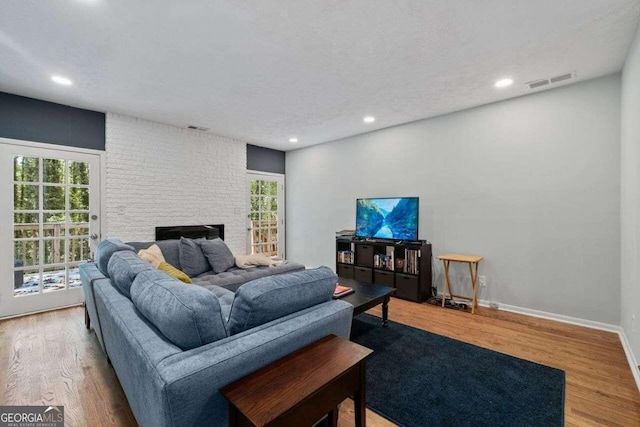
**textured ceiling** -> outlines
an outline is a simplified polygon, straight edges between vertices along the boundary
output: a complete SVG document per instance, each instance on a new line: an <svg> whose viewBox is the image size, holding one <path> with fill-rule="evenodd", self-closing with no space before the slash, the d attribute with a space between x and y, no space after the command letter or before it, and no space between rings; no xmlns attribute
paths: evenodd
<svg viewBox="0 0 640 427"><path fill-rule="evenodd" d="M523 83L574 71L578 74L574 82L621 71L640 16L640 0L417 0L413 1L355 0L236 0L218 1L44 0L4 0L0 17L0 90L94 110L117 112L180 126L191 124L210 128L213 132L272 148L289 150L533 92ZM58 86L49 80L51 74L65 75L75 82L71 87ZM508 76L514 79L514 86L497 91L493 81ZM377 121L369 126L361 121L364 115L374 115ZM287 140L294 135L300 140L294 145Z"/></svg>

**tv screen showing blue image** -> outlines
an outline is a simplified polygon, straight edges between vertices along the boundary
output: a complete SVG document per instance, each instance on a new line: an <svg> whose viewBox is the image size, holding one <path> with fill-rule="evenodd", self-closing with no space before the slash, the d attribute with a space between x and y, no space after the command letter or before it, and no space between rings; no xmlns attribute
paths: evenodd
<svg viewBox="0 0 640 427"><path fill-rule="evenodd" d="M367 198L357 199L356 220L356 236L364 238L373 238L403 240L418 240L418 219L419 197L404 197L402 198Z"/></svg>

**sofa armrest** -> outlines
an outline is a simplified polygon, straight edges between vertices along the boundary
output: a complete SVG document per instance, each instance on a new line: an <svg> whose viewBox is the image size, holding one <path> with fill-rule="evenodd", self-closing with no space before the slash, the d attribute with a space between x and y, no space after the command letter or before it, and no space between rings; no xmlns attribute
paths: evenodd
<svg viewBox="0 0 640 427"><path fill-rule="evenodd" d="M208 425L227 426L228 403L219 392L220 388L284 356L329 334L334 334L349 339L353 307L344 301L333 300L307 309L211 344L166 358L158 366L158 370L166 383L166 398L171 411L171 425Z"/></svg>
<svg viewBox="0 0 640 427"><path fill-rule="evenodd" d="M90 319L91 325L95 332L100 344L105 352L106 353L99 317L96 308L94 289L95 286L98 281L110 281L98 269L95 263L86 263L79 266L79 270L82 287L85 298L85 305Z"/></svg>
<svg viewBox="0 0 640 427"><path fill-rule="evenodd" d="M163 359L182 352L182 350L169 341L138 311L130 300L122 294L108 281L97 281L94 287L96 308L100 318L103 335L109 357L132 410L140 426L170 426L170 409L166 403L165 382L156 368Z"/></svg>

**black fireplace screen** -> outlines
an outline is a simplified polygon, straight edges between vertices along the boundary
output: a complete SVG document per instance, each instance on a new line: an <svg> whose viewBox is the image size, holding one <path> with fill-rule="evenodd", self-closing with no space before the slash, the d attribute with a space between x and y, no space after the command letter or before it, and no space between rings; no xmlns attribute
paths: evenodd
<svg viewBox="0 0 640 427"><path fill-rule="evenodd" d="M217 224L215 225L201 225L179 226L156 227L156 241L162 240L177 239L181 237L190 238L203 238L211 239L218 238L224 240L224 224Z"/></svg>

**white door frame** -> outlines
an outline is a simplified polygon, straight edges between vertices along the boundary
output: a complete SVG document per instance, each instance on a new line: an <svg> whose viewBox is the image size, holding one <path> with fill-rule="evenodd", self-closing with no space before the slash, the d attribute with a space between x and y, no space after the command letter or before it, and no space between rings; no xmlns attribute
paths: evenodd
<svg viewBox="0 0 640 427"><path fill-rule="evenodd" d="M13 297L13 227L6 224L13 224L13 206L10 202L13 189L13 179L0 182L0 196L4 206L0 210L0 318L17 316L69 306L81 304L84 300L84 295L81 287L43 294L42 293L19 297ZM92 253L95 246L101 239L101 231L105 225L104 217L105 209L105 162L106 156L104 151L64 146L59 145L18 140L0 137L0 151L3 155L0 159L3 173L10 173L13 169L13 156L4 156L15 149L27 155L42 157L66 155L66 159L81 158L87 155L95 156L92 161L97 167L97 173L91 177L98 180L97 185L100 194L97 202L99 206L98 210L91 209L99 215L98 220L92 221L93 230L98 229L98 239L90 244ZM9 287L7 280L11 283Z"/></svg>
<svg viewBox="0 0 640 427"><path fill-rule="evenodd" d="M251 229L251 221L250 217L251 207L250 199L251 197L249 189L251 179L269 179L278 181L280 187L278 195L279 224L278 225L278 241L279 257L285 259L286 252L285 243L286 215L285 202L285 175L283 174L251 170L247 170L246 192L247 208L247 253L251 254L251 241L250 237Z"/></svg>

